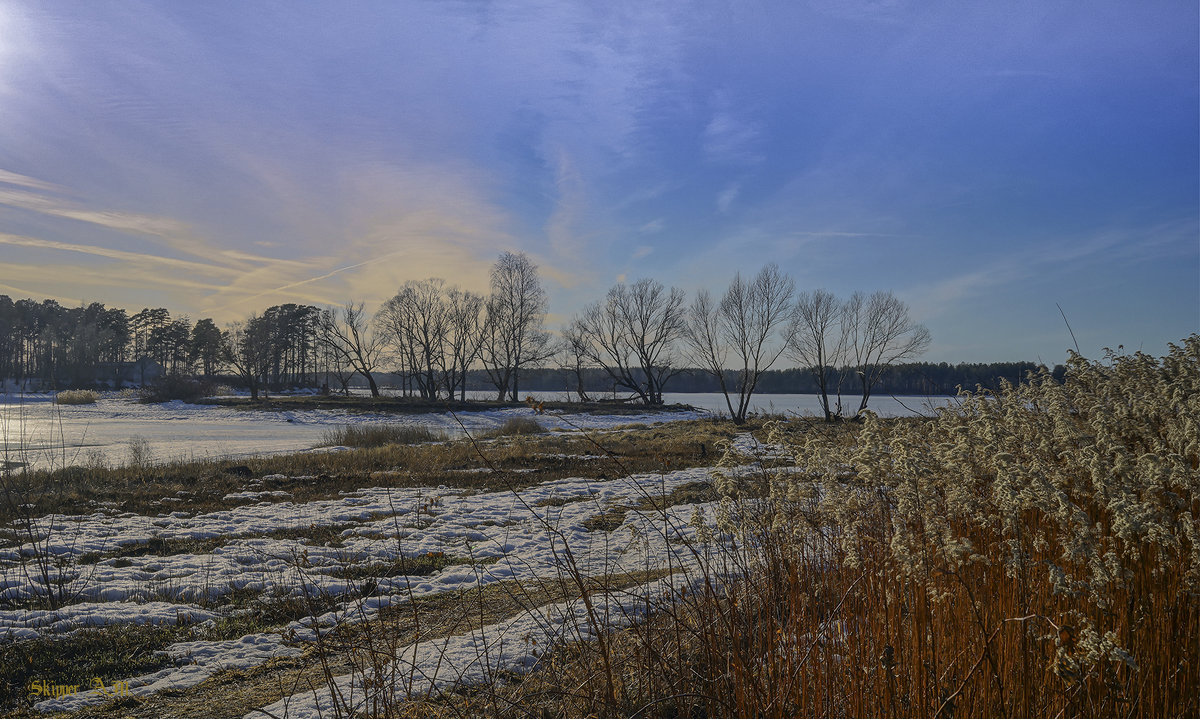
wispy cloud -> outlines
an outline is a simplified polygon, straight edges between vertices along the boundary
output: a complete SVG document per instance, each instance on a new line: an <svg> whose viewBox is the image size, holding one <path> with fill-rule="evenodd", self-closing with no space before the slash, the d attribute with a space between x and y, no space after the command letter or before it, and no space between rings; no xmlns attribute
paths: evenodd
<svg viewBox="0 0 1200 719"><path fill-rule="evenodd" d="M583 179L572 158L565 148L559 148L556 154L555 183L557 195L553 211L546 224L545 231L551 247L559 257L571 262L578 259L583 248L579 234L581 222L586 211L586 195Z"/></svg>
<svg viewBox="0 0 1200 719"><path fill-rule="evenodd" d="M639 227L638 230L639 234L656 234L662 232L666 226L665 218L656 218L656 219L646 223Z"/></svg>
<svg viewBox="0 0 1200 719"><path fill-rule="evenodd" d="M717 195L716 204L718 211L723 214L728 213L733 203L737 198L740 193L741 187L740 183L733 183L724 189Z"/></svg>
<svg viewBox="0 0 1200 719"><path fill-rule="evenodd" d="M1004 258L986 263L984 267L909 289L906 295L918 317L933 317L956 312L958 303L970 298L994 295L997 289L1033 278L1066 272L1069 268L1102 258L1108 261L1117 256L1130 263L1151 262L1158 252L1177 252L1190 246L1195 250L1196 223L1190 219L1139 228L1123 228L1104 231L1080 238L1059 238L1044 242Z"/></svg>
<svg viewBox="0 0 1200 719"><path fill-rule="evenodd" d="M76 207L52 195L0 188L0 204L40 213L79 221L121 231L165 237L185 235L189 231L183 223L166 218L108 210L92 210ZM41 186L28 186L58 192L50 185Z"/></svg>
<svg viewBox="0 0 1200 719"><path fill-rule="evenodd" d="M728 94L724 92L716 92L712 100L712 116L705 128L701 140L703 153L709 161L721 164L744 165L753 165L763 163L765 156L760 146L762 139L762 131L757 123L744 118L745 109L735 108Z"/></svg>
<svg viewBox="0 0 1200 719"><path fill-rule="evenodd" d="M237 271L228 267L161 256L156 254L132 252L97 246L69 243L0 233L0 244L12 246L83 254L123 261L146 268L158 267L200 273L205 275L232 277L237 275Z"/></svg>
<svg viewBox="0 0 1200 719"><path fill-rule="evenodd" d="M13 285L0 282L0 289L18 298L27 298L50 299L65 305L72 305L83 300L78 297L67 297L60 295L48 294L43 291L36 292Z"/></svg>
<svg viewBox="0 0 1200 719"><path fill-rule="evenodd" d="M77 221L121 233L130 233L153 238L162 245L183 254L231 266L241 262L274 262L278 260L235 250L221 248L199 237L188 224L172 218L125 211L89 209L58 197L59 193L65 193L66 189L19 175L26 181L25 186L46 191L38 193L0 188L0 204L45 215Z"/></svg>
<svg viewBox="0 0 1200 719"><path fill-rule="evenodd" d="M21 186L44 191L53 192L61 191L61 189L54 185L28 176L0 169L0 183Z"/></svg>

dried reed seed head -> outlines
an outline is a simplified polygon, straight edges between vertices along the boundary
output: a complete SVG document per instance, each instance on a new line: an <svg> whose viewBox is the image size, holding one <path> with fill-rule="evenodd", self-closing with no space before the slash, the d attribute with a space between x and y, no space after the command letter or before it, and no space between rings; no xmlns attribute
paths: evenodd
<svg viewBox="0 0 1200 719"><path fill-rule="evenodd" d="M910 576L925 578L929 596L940 602L956 595L954 584L937 571L994 566L1009 578L1042 579L1054 597L1107 611L1114 596L1134 580L1147 557L1153 558L1151 577L1176 577L1187 591L1200 591L1200 526L1192 512L1200 493L1200 338L1194 335L1159 361L1146 355L1108 356L1104 363L1070 357L1066 382L1059 384L1043 371L1017 387L1004 382L998 392L960 393L960 406L942 409L929 421L884 420L867 413L848 447L818 431L798 438L773 425L769 436L790 446L801 471L773 475L767 500L772 528L782 536L805 541L798 527L824 526L846 566L857 569L879 546L887 549L888 562ZM1079 626L1079 648L1085 666L1105 659L1129 664L1132 660L1112 631L1099 632L1083 613L1069 626ZM718 526L726 528L735 516L736 480L727 478L718 488L725 496L717 513Z"/></svg>

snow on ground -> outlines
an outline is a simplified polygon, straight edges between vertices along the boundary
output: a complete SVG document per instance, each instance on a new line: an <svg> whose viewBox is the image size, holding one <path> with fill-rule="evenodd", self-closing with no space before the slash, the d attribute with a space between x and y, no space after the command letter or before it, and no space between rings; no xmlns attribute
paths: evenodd
<svg viewBox="0 0 1200 719"><path fill-rule="evenodd" d="M221 670L251 668L276 657L301 655L302 649L295 647L283 646L277 634L262 633L243 636L239 639L220 642L183 642L172 645L165 652L174 665L156 672L128 679L125 685L130 696L146 696L169 689L185 689L196 685ZM34 708L43 711L75 711L85 707L104 703L112 698L112 687L106 690L94 689L38 702Z"/></svg>
<svg viewBox="0 0 1200 719"><path fill-rule="evenodd" d="M375 595L342 609L291 624L284 632L296 641L313 640L318 630L341 621L369 621L379 609L426 596L504 581L560 576L562 551L568 545L583 575L689 566L696 561L688 545L678 540L694 538L693 506L672 507L664 513L629 511L619 529L587 531L582 523L614 505L631 505L646 497L661 496L685 484L711 479L710 469L691 469L605 481L578 479L555 480L519 491L469 494L449 488L403 490L375 488L352 492L340 498L306 503L266 502L192 516L183 511L159 517L98 513L89 516L44 518L41 527L54 530L40 546L51 546L61 556L74 556L156 536L165 539L229 538L208 553L115 558L77 567L78 575L64 578L64 594L83 600L56 610L8 610L0 612L0 631L17 640L86 626L207 620L220 615L195 604L241 588L267 594L352 593L362 585L346 578L351 568L437 552L464 560L431 575L380 578ZM189 642L186 647L198 663L128 679L133 694L193 686L224 666L249 666L269 658L298 651L273 634L255 636L251 653L245 639L232 642ZM432 686L443 686L451 666L460 668L470 680L485 670L467 656L494 638L539 631L543 648L575 623L579 607L558 604L539 613L557 612L562 618L538 629L532 614L486 630L476 640L458 637L437 652L453 651L456 662L431 678ZM6 598L28 597L38 586L37 574L21 568L17 548L4 551L3 591ZM307 546L302 539L259 537L281 529L342 527L342 547ZM38 703L38 709L69 709L106 700L98 691ZM635 600L624 594L601 600L618 622L631 621ZM514 669L528 664L511 641L491 666ZM415 651L433 656L434 644ZM185 645L168 648L174 657Z"/></svg>
<svg viewBox="0 0 1200 719"><path fill-rule="evenodd" d="M506 581L561 577L566 546L583 576L660 569L688 570L630 591L594 595L607 623L630 623L647 605L647 599L693 578L696 567L694 515L714 517L714 506L682 505L660 512L628 511L618 529L587 531L585 521L615 506L631 506L646 498L661 497L686 484L711 481L715 470L697 468L602 481L576 478L550 481L517 491L477 493L446 487L411 489L367 488L335 498L295 504L284 493L249 490L234 496L255 503L195 515L181 511L154 517L106 511L80 516L49 515L34 522L36 542L0 551L0 598L17 601L43 591L37 562L28 557L30 551L65 560L153 539L207 542L207 549L164 556L109 557L90 564L62 560L64 574L48 565L52 585L72 602L55 610L0 610L0 635L17 640L89 626L153 622L202 621L229 614L221 599L235 590L249 590L265 596L302 596L308 593L353 596L361 591L363 570L432 553L460 561L428 576L381 576L369 595L325 614L294 622L280 634L250 635L237 640L179 643L167 648L176 666L128 680L133 694L192 686L224 667L245 667L301 651L293 643L308 641L338 622L371 620L381 608L432 595ZM587 636L579 605L569 602L547 606L486 628L406 649L403 671L419 679L400 689L417 693L487 679L500 670L526 670L536 661L533 648ZM38 703L37 709L69 709L105 700L103 694L88 692ZM317 696L285 699L288 716L314 716L328 699ZM338 546L319 546L305 542L320 530L335 530ZM347 689L364 686L361 675L338 678Z"/></svg>
<svg viewBox="0 0 1200 719"><path fill-rule="evenodd" d="M590 574L627 562L620 550L620 533L588 533L582 522L615 504L636 504L643 497L664 495L687 483L710 480L710 469L688 469L660 475L641 475L610 481L579 479L556 480L515 492L503 491L469 495L445 486L434 489L370 488L349 493L340 498L301 503L265 502L191 516L181 511L155 518L128 513L45 517L36 525L42 541L0 551L0 599L19 600L46 593L38 566L20 562L19 553L43 551L64 559L152 540L228 540L208 552L108 558L89 565L70 563L62 576L56 566L47 567L54 593L81 601L105 601L110 624L140 615L145 602L160 598L175 601L182 610L189 602L212 601L239 589L279 596L299 596L308 590L340 595L355 588L349 569L435 553L472 562L496 561L477 571L454 565L428 577L397 576L379 580L379 589L417 596L501 580L542 576L558 567L550 545L569 542L583 571ZM626 532L676 535L687 531L687 517L668 516L675 527L657 528L650 515L628 514ZM340 532L340 546L310 546L303 538L262 536L289 530L315 530L346 525ZM0 611L0 631L36 629L40 615L27 610ZM552 507L539 504L582 497L588 498ZM71 605L60 609L60 621L69 621ZM663 537L660 550L672 554Z"/></svg>
<svg viewBox="0 0 1200 719"><path fill-rule="evenodd" d="M26 639L36 637L40 630L51 633L62 633L79 628L106 626L121 624L162 624L193 623L218 618L218 614L197 607L162 601L153 601L123 606L116 612L111 602L82 602L58 610L14 610L0 611L0 638Z"/></svg>
<svg viewBox="0 0 1200 719"><path fill-rule="evenodd" d="M766 460L793 459L793 451L782 444L759 442L751 433L740 433L734 437L729 446L731 451L748 460L761 461Z"/></svg>
<svg viewBox="0 0 1200 719"><path fill-rule="evenodd" d="M15 610L0 613L0 627L27 637L34 627L47 626L60 630L91 623L112 624L151 616L150 607L187 613L201 611L190 605L135 602L149 564L168 573L183 595L219 586L211 575L221 575L231 587L278 593L285 585L297 594L307 591L347 593L356 586L343 578L351 566L435 552L471 560L425 577L395 577L379 580L379 594L318 617L291 623L284 633L295 640L314 641L318 627L331 627L340 621L369 621L379 609L422 597L509 580L556 577L563 571L560 556L568 545L583 575L693 566L696 559L683 539L693 539L696 529L688 524L697 507L677 505L662 513L629 512L618 530L588 532L581 523L613 503L634 503L646 496L659 496L687 483L708 480L709 470L693 469L662 475L641 475L602 482L578 479L558 480L517 492L496 492L467 496L445 487L433 491L371 489L349 494L341 500L312 502L324 508L305 516L345 517L332 511L334 503L349 505L348 513L362 517L363 506L396 512L343 531L345 548L303 546L299 540L244 539L218 548L207 559L190 555L127 558L136 564L90 578L114 602L71 605L53 612ZM522 655L511 640L487 670L529 666L528 651L570 638L581 608L561 603L486 629L476 637L456 637L436 652L452 652L454 659L431 677L432 687L445 684L456 666L466 673L463 681L475 681L486 668L470 656L496 637L541 636L540 644L526 644ZM186 648L200 663L128 679L132 694L190 687L225 666L245 666L299 650L285 645L279 634L255 635L255 653L224 656L227 650L244 650L244 642L189 642L170 646L173 657ZM627 624L646 603L645 595L627 592L596 600L608 621ZM100 692L88 692L38 703L38 710L74 709L107 700ZM199 518L171 517L164 530L190 531ZM584 496L589 498L557 506L537 506L542 501ZM279 517L280 504L256 505L262 515ZM188 581L186 570L205 566L207 575ZM421 657L435 657L435 644L415 650ZM405 507L395 501L400 492L417 506ZM192 620L214 617L208 613L191 615ZM235 560L215 570L225 556ZM554 615L539 625L544 614Z"/></svg>
<svg viewBox="0 0 1200 719"><path fill-rule="evenodd" d="M443 638L423 641L402 649L393 661L386 663L379 675L354 673L334 678L337 699L330 688L288 696L264 708L248 712L244 719L259 719L269 716L303 719L356 715L373 707L385 707L428 694L491 682L504 672L528 672L536 666L542 653L564 643L594 639L597 632L627 626L645 616L648 607L657 606L679 595L681 588L696 589L703 577L693 573L662 578L627 590L591 594L591 608L581 599L541 606L504 621Z"/></svg>

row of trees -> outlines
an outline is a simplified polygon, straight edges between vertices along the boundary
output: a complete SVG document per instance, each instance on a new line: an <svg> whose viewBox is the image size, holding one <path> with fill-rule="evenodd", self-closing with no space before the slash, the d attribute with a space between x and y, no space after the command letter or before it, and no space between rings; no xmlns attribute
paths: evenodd
<svg viewBox="0 0 1200 719"><path fill-rule="evenodd" d="M959 388L998 390L1003 380L1015 385L1027 381L1029 373L1050 370L1055 381L1062 381L1065 371L1063 364L1050 368L1034 362L940 363L918 361L898 363L884 369L871 395L946 396L955 394ZM624 390L615 387L610 376L601 368L588 368L579 373L556 362L523 372L522 387L524 392L576 392L581 380L585 394L591 397L609 397ZM760 373L754 394L820 394L811 368L777 366ZM721 393L720 378L696 367L689 367L672 376L667 392L672 394L689 393ZM844 365L834 370L831 383L836 390L829 400L837 407L836 386L852 391L858 386L857 374L853 367ZM486 390L492 386L483 369L475 369L468 374L468 390ZM739 371L726 368L723 377L726 387L735 386ZM846 411L858 406L859 398L855 394ZM669 395L664 394L664 400L669 402Z"/></svg>
<svg viewBox="0 0 1200 719"><path fill-rule="evenodd" d="M588 306L563 333L569 365L579 372L590 367L601 367L617 386L628 389L648 404L661 404L665 384L682 369L681 360L702 368L716 379L734 422L743 423L760 379L784 354L799 366L810 367L817 381L827 422L843 415L840 399L849 364L861 399L856 414L865 408L884 370L892 364L921 354L930 342L929 330L911 320L906 305L889 292L855 293L844 301L823 290L796 293L794 281L771 263L749 280L737 274L719 300L703 289L689 306L683 291L648 279L612 287L604 300Z"/></svg>
<svg viewBox="0 0 1200 719"><path fill-rule="evenodd" d="M504 252L493 266L487 296L450 286L439 278L407 282L371 316L359 301L335 309L293 304L277 305L221 330L210 320L173 319L165 308L145 309L131 316L96 303L77 309L0 297L0 376L52 378L61 383L86 383L90 366L148 356L174 374L232 372L257 396L261 389L325 381L347 391L353 376L360 375L375 396L380 395L376 375L383 370L399 376L404 391L429 399L464 397L470 370L481 367L500 398L518 399L522 373L552 362L575 373L580 398L587 399L585 376L597 371L647 405L661 404L668 383L690 364L713 376L735 421L743 422L762 376L783 357L813 373L828 421L840 416L843 385L852 384L863 410L887 366L918 355L929 345L929 331L910 320L907 307L890 293L854 294L844 300L822 290L797 293L793 280L771 263L750 279L737 275L719 298L702 289L689 304L685 292L650 279L614 285L603 299L587 306L554 336L544 328L548 302L535 265L525 254Z"/></svg>
<svg viewBox="0 0 1200 719"><path fill-rule="evenodd" d="M131 316L123 309L106 307L98 302L75 308L65 307L52 300L38 302L28 299L15 300L0 294L0 379L36 380L61 386L86 385L100 380L104 366L125 362L132 358L145 357L153 359L169 371L188 373L198 369L206 374L216 373L220 362L220 331L210 318L192 324L186 316L174 320L165 308L146 308Z"/></svg>
<svg viewBox="0 0 1200 719"><path fill-rule="evenodd" d="M534 264L523 254L504 253L491 270L491 293L486 298L433 279L407 282L369 321L360 303L348 303L338 311L324 312L320 335L340 365L363 376L374 395L379 393L374 375L382 366L404 378L405 388L431 399L465 394L469 369L480 363L500 397L518 398L521 372L554 358L577 374L580 398L587 399L584 376L589 370L602 369L615 386L628 391L647 405L661 404L667 383L690 362L716 377L734 421L744 422L760 378L784 355L813 371L827 421L843 415L840 399L844 382L853 377L861 412L888 365L919 355L929 344L929 331L910 320L907 307L891 293L853 294L844 301L822 290L797 294L793 280L771 263L750 280L737 275L719 300L703 289L689 305L684 292L650 279L613 286L604 299L589 305L562 330L559 343L543 327L547 301ZM248 358L255 343L244 339L231 346L231 352Z"/></svg>
<svg viewBox="0 0 1200 719"><path fill-rule="evenodd" d="M360 302L351 301L339 308L302 308L306 330L284 336L279 328L293 326L272 316L273 309L231 326L224 336L224 358L256 398L261 388L278 385L271 372L288 352L304 358L304 347L310 347L322 370L346 392L354 375L362 376L374 397L380 394L376 375L383 370L399 376L404 391L429 399L464 397L470 369L481 365L496 388L498 399L518 399L520 373L527 368L544 364L557 349L543 325L548 303L534 264L523 254L504 253L491 269L491 292L487 297L432 279L406 282L396 295L386 301L372 318Z"/></svg>

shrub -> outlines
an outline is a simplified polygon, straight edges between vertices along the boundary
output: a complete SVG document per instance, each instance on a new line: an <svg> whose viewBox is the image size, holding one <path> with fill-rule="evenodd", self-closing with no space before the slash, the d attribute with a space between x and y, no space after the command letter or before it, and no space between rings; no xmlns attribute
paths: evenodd
<svg viewBox="0 0 1200 719"><path fill-rule="evenodd" d="M431 442L445 441L448 437L443 433L423 426L403 425L351 425L328 430L323 435L321 446L378 447L393 444L417 444Z"/></svg>
<svg viewBox="0 0 1200 719"><path fill-rule="evenodd" d="M54 400L56 404L65 405L78 405L93 404L98 400L99 396L96 392L89 390L65 390L57 393Z"/></svg>
<svg viewBox="0 0 1200 719"><path fill-rule="evenodd" d="M153 453L149 442L146 438L139 435L133 435L127 441L127 462L128 466L141 469L151 466L153 459Z"/></svg>
<svg viewBox="0 0 1200 719"><path fill-rule="evenodd" d="M176 400L187 402L194 402L205 397L212 395L215 385L209 381L174 374L164 376L139 391L141 402L150 403L158 403Z"/></svg>

